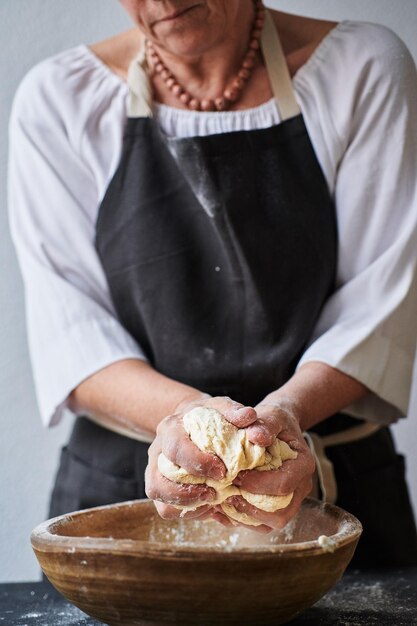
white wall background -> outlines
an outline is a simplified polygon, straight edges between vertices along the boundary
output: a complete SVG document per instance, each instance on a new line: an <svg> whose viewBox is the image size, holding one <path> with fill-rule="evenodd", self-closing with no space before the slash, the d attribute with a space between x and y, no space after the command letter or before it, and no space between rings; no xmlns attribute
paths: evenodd
<svg viewBox="0 0 417 626"><path fill-rule="evenodd" d="M129 21L115 0L0 0L0 38L2 50L0 56L0 137L0 230L1 234L0 257L0 538L0 581L36 580L39 576L39 571L29 543L30 530L45 518L49 493L58 457L59 447L66 438L70 424L65 424L45 432L40 424L32 382L25 333L23 290L15 256L8 234L6 207L7 124L12 97L20 80L30 67L43 58L82 42L89 44L129 27ZM417 5L415 0L405 0L395 3L390 0L279 0L270 0L269 4L281 10L334 20L351 19L372 21L387 24L405 40L417 60ZM417 427L417 388L414 393L413 409L408 421L394 427L400 449L407 453L409 477L412 487L414 503L417 509Z"/></svg>

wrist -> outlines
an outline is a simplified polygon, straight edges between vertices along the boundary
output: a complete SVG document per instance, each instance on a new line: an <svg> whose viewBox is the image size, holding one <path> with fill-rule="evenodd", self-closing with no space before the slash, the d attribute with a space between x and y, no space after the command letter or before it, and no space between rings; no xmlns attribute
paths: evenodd
<svg viewBox="0 0 417 626"><path fill-rule="evenodd" d="M195 390L195 392L188 394L177 404L175 408L174 413L178 413L185 412L197 406L204 405L212 396L206 393Z"/></svg>
<svg viewBox="0 0 417 626"><path fill-rule="evenodd" d="M267 406L272 407L287 414L289 416L296 420L302 429L303 413L301 408L295 399L291 397L282 395L276 392L272 392L265 397L257 406Z"/></svg>

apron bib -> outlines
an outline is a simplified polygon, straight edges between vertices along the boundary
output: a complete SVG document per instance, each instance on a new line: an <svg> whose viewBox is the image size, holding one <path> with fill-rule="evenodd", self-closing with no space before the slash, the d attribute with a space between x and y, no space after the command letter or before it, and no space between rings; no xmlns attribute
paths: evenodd
<svg viewBox="0 0 417 626"><path fill-rule="evenodd" d="M152 117L146 101L141 102L142 86L133 84L131 109L137 116L128 118L121 161L100 208L96 229L96 247L105 272L116 311L124 326L143 348L152 366L165 375L213 395L227 395L245 404L255 405L268 393L288 380L307 344L324 303L334 288L337 254L337 232L334 206L293 93L284 56L273 26L268 19L262 45L274 79L273 86L283 122L271 128L181 139L166 137ZM132 81L140 67L139 60L130 73Z"/></svg>

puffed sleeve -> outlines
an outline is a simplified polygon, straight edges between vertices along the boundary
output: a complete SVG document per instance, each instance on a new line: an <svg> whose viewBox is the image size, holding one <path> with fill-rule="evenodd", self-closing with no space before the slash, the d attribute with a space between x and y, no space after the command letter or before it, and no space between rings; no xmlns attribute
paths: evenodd
<svg viewBox="0 0 417 626"><path fill-rule="evenodd" d="M337 213L339 237L339 259L336 290L325 304L311 341L299 364L315 361L327 363L358 380L369 388L370 392L366 398L348 408L346 413L372 421L389 422L407 414L415 353L417 330L417 86L416 69L410 54L402 42L388 29L368 24L359 29L356 45L340 42L330 63L338 65L339 71L320 87L327 100L327 111L322 114L330 116L341 152L335 171L334 195Z"/></svg>
<svg viewBox="0 0 417 626"><path fill-rule="evenodd" d="M121 325L115 314L104 275L94 245L96 212L99 201L96 181L92 171L79 155L65 117L65 103L56 95L50 64L45 63L30 72L23 81L15 97L10 124L9 193L10 226L24 281L29 346L38 401L42 418L46 425L57 423L65 409L68 395L82 381L94 373L116 361L129 358L144 359L143 351ZM74 77L69 74L69 88ZM76 115L83 115L80 108Z"/></svg>

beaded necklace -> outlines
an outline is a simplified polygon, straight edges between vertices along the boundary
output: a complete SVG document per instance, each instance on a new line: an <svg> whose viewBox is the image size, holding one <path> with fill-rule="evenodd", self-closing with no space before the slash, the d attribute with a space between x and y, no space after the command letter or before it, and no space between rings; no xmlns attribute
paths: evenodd
<svg viewBox="0 0 417 626"><path fill-rule="evenodd" d="M202 111L225 111L240 98L244 87L251 75L256 62L255 60L260 48L260 39L265 17L265 9L261 0L254 0L255 14L251 30L249 45L240 68L237 74L228 84L221 95L214 99L205 98L201 99L195 97L188 92L185 87L180 84L177 79L164 63L161 59L152 42L146 41L147 50L153 71L159 75L168 88L178 99L181 103L191 110Z"/></svg>

